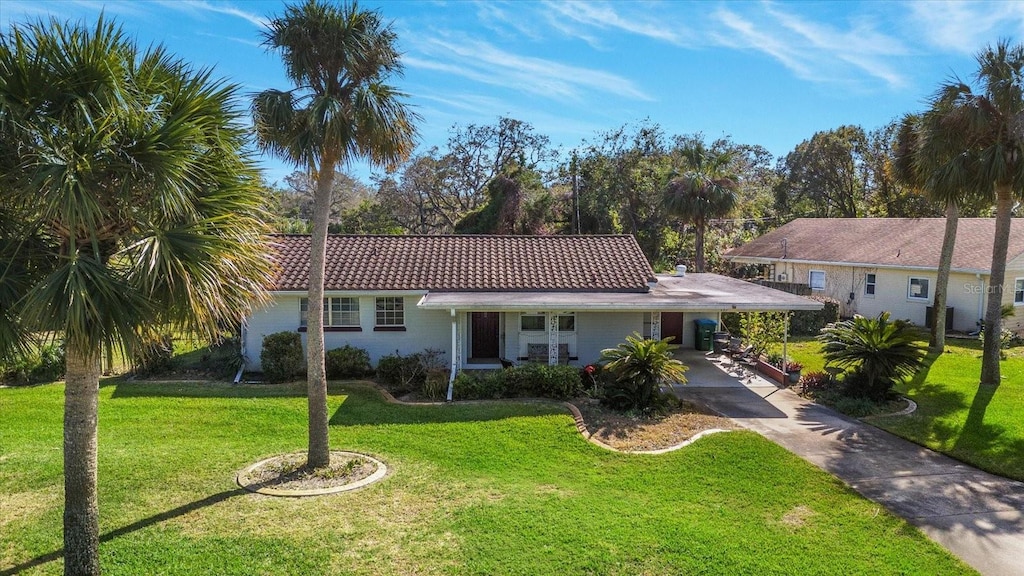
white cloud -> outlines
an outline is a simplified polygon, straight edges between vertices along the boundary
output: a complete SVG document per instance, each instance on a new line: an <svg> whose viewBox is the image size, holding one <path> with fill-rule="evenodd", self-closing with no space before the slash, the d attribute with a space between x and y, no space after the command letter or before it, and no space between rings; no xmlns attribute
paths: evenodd
<svg viewBox="0 0 1024 576"><path fill-rule="evenodd" d="M897 88L906 84L906 80L892 65L892 58L908 55L909 51L900 40L879 32L869 20L856 21L843 28L810 20L763 3L758 10L748 11L744 16L725 8L715 11L714 18L725 30L713 32L710 37L722 45L739 49L750 49L762 52L777 60L801 79L816 82L860 83L863 75L880 80L889 86Z"/></svg>
<svg viewBox="0 0 1024 576"><path fill-rule="evenodd" d="M204 12L228 15L243 19L261 28L263 28L268 22L267 18L239 9L228 3L212 3L205 0L160 0L158 3L163 6L182 12L198 13Z"/></svg>
<svg viewBox="0 0 1024 576"><path fill-rule="evenodd" d="M918 3L910 3L911 30L920 31L924 41L936 47L966 54L972 54L1003 36L1016 36L1018 41L1024 38L1024 3L1014 0L999 3L957 1Z"/></svg>
<svg viewBox="0 0 1024 576"><path fill-rule="evenodd" d="M635 100L653 100L630 80L604 71L567 65L553 60L520 55L505 51L485 41L469 39L452 40L441 38L417 40L416 45L419 55L405 55L402 60L408 67L426 69L458 75L478 82L522 91L553 99L567 101L580 101L585 92L600 92Z"/></svg>
<svg viewBox="0 0 1024 576"><path fill-rule="evenodd" d="M574 1L549 1L544 3L554 15L571 21L572 23L602 30L617 30L674 44L682 44L682 35L677 31L679 27L671 22L646 14L633 13L626 15L616 10L624 7L645 6L641 4L630 4L624 3L614 4L605 2L597 3ZM571 33L577 30L573 26L568 25L561 28L567 32ZM580 31L580 37L586 39L593 37Z"/></svg>

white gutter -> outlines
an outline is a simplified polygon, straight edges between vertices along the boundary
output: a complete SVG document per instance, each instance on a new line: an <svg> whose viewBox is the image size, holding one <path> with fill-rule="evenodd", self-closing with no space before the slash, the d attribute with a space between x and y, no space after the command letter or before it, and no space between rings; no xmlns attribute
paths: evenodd
<svg viewBox="0 0 1024 576"><path fill-rule="evenodd" d="M733 262L753 264L769 264L786 263L831 266L846 266L862 268L869 268L924 271L936 271L938 266L927 266L884 264L864 262L828 261L808 260L773 257L765 257L725 256L725 258ZM971 268L951 268L951 272L971 274L989 274L989 269Z"/></svg>

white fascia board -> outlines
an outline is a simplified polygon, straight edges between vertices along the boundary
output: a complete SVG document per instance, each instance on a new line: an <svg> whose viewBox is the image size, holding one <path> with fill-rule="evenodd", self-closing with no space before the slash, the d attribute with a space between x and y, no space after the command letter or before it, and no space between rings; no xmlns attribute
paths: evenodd
<svg viewBox="0 0 1024 576"><path fill-rule="evenodd" d="M788 263L825 266L846 266L858 268L870 268L896 270L925 271L936 272L938 267L897 265L857 262L833 261L821 261L813 260L752 257L737 256L730 258L733 262L755 264L773 264ZM988 268L951 268L951 272L957 273L990 275Z"/></svg>
<svg viewBox="0 0 1024 576"><path fill-rule="evenodd" d="M364 297L369 296L392 297L417 296L424 296L429 291L423 290L368 290L354 291L324 290L324 297ZM306 296L308 291L303 290L299 291L268 291L272 296Z"/></svg>

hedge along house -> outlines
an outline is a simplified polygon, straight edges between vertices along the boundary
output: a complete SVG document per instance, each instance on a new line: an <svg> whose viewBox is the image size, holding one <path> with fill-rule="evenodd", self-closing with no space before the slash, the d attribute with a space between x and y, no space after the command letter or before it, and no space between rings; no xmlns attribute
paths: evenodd
<svg viewBox="0 0 1024 576"><path fill-rule="evenodd" d="M775 283L801 285L810 289L811 294L827 296L840 302L842 316L862 315L873 316L888 310L894 319L905 319L922 326L929 324L945 224L945 218L893 218L823 219L803 218L795 220L744 245L727 251L723 256L734 263L763 265L764 278ZM989 281L995 225L994 219L960 218L948 287L947 314L949 329L969 332L977 330L991 292ZM1024 335L1024 218L1012 220L1004 290L999 296L1003 305L1011 305L1015 314L1004 321L1004 327Z"/></svg>
<svg viewBox="0 0 1024 576"><path fill-rule="evenodd" d="M451 367L451 379L462 368L501 368L503 364L534 361L583 365L598 360L601 350L615 346L635 331L652 338L672 337L684 347L695 347L694 320L718 320L721 312L767 310L818 310L820 302L739 280L711 274L655 275L632 235L576 236L487 236L483 235L385 236L332 235L327 242L324 319L325 346L328 350L348 344L366 349L374 365L384 354L411 354L426 349L441 350ZM254 312L243 324L243 352L248 360L247 370L259 370L263 336L279 331L306 331L309 236L276 235L269 237L277 251L278 268L270 304Z"/></svg>

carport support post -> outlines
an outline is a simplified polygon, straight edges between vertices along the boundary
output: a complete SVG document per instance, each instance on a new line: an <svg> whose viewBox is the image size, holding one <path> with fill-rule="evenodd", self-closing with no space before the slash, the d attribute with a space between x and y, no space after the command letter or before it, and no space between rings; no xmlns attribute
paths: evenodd
<svg viewBox="0 0 1024 576"><path fill-rule="evenodd" d="M782 364L783 372L788 380L788 336L790 311L784 311L783 357Z"/></svg>
<svg viewBox="0 0 1024 576"><path fill-rule="evenodd" d="M458 336L458 318L456 310L453 307L450 311L451 317L451 335L452 339L451 346L451 368L449 382L446 399L450 403L453 399L453 388L458 369L459 359L459 353L458 349L459 345Z"/></svg>

